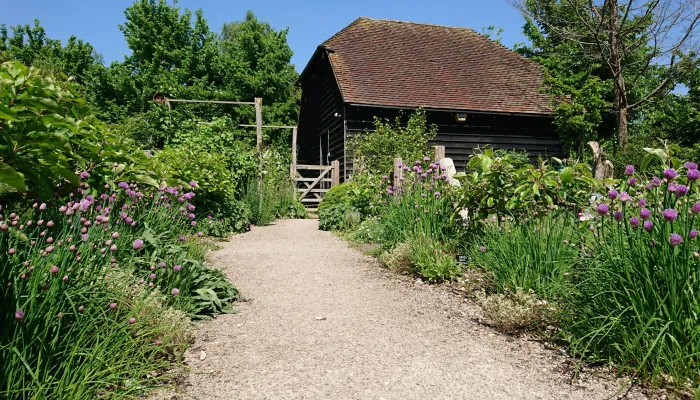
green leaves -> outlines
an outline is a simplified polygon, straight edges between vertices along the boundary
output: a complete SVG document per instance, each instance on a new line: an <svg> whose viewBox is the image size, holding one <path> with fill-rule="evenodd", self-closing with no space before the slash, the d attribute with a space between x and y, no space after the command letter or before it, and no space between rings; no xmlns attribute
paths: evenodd
<svg viewBox="0 0 700 400"><path fill-rule="evenodd" d="M4 163L0 163L0 182L9 186L20 192L26 191L26 187L24 181L24 176L20 173L16 171L8 165Z"/></svg>

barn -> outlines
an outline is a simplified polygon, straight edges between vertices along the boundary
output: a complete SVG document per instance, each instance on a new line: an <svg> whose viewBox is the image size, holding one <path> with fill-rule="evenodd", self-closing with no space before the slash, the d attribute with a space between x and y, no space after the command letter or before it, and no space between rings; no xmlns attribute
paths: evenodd
<svg viewBox="0 0 700 400"><path fill-rule="evenodd" d="M301 74L298 83L302 91L297 140L298 158L300 163L329 165L331 161L339 160L341 181L352 174L352 158L348 150L348 143L353 136L372 129L375 117L394 119L401 111L426 109L428 123L437 125L438 131L434 144L446 146L446 156L453 159L458 169L463 168L474 149L488 145L496 149L524 149L533 160L540 156L562 156L562 145L554 128L550 97L541 91L544 76L538 64L477 33L471 29L361 17L321 44Z"/></svg>

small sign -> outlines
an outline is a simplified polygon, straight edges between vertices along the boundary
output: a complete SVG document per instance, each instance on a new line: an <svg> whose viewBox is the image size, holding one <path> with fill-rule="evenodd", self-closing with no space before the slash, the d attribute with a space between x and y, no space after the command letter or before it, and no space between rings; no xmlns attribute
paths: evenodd
<svg viewBox="0 0 700 400"><path fill-rule="evenodd" d="M460 264L464 265L467 265L469 260L468 256L464 255L459 255L457 256L457 260Z"/></svg>

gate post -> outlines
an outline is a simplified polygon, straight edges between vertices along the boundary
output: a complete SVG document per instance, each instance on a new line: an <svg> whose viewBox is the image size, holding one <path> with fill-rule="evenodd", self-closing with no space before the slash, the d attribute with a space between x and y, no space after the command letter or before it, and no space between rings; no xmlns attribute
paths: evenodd
<svg viewBox="0 0 700 400"><path fill-rule="evenodd" d="M335 186L339 184L339 172L340 174L339 167L339 160L336 160L331 162L331 169L332 167L331 176L331 187Z"/></svg>
<svg viewBox="0 0 700 400"><path fill-rule="evenodd" d="M443 159L445 158L445 146L441 146L437 145L439 146L435 146L435 161L438 162Z"/></svg>
<svg viewBox="0 0 700 400"><path fill-rule="evenodd" d="M401 186L401 178L403 175L403 170L402 159L400 158L396 158L394 159L393 180L393 187L397 187Z"/></svg>

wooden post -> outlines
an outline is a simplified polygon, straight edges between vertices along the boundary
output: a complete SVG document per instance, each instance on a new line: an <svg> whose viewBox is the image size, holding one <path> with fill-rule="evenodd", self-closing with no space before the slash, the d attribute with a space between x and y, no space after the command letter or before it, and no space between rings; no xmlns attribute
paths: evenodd
<svg viewBox="0 0 700 400"><path fill-rule="evenodd" d="M445 146L441 146L437 145L439 146L435 146L435 161L438 162L443 159L445 158Z"/></svg>
<svg viewBox="0 0 700 400"><path fill-rule="evenodd" d="M401 178L403 175L403 168L402 159L400 158L395 158L394 160L393 181L393 186L397 187L401 186Z"/></svg>
<svg viewBox="0 0 700 400"><path fill-rule="evenodd" d="M291 157L290 176L292 180L295 178L296 167L297 153L297 127L294 127L292 131L292 150Z"/></svg>
<svg viewBox="0 0 700 400"><path fill-rule="evenodd" d="M262 203L262 189L263 177L262 154L262 98L256 97L255 100L256 127L257 147L259 169L258 180L258 189L259 205L263 204Z"/></svg>
<svg viewBox="0 0 700 400"><path fill-rule="evenodd" d="M330 172L332 173L331 178L331 187L335 186L339 184L339 160L336 160L331 162L332 171Z"/></svg>

